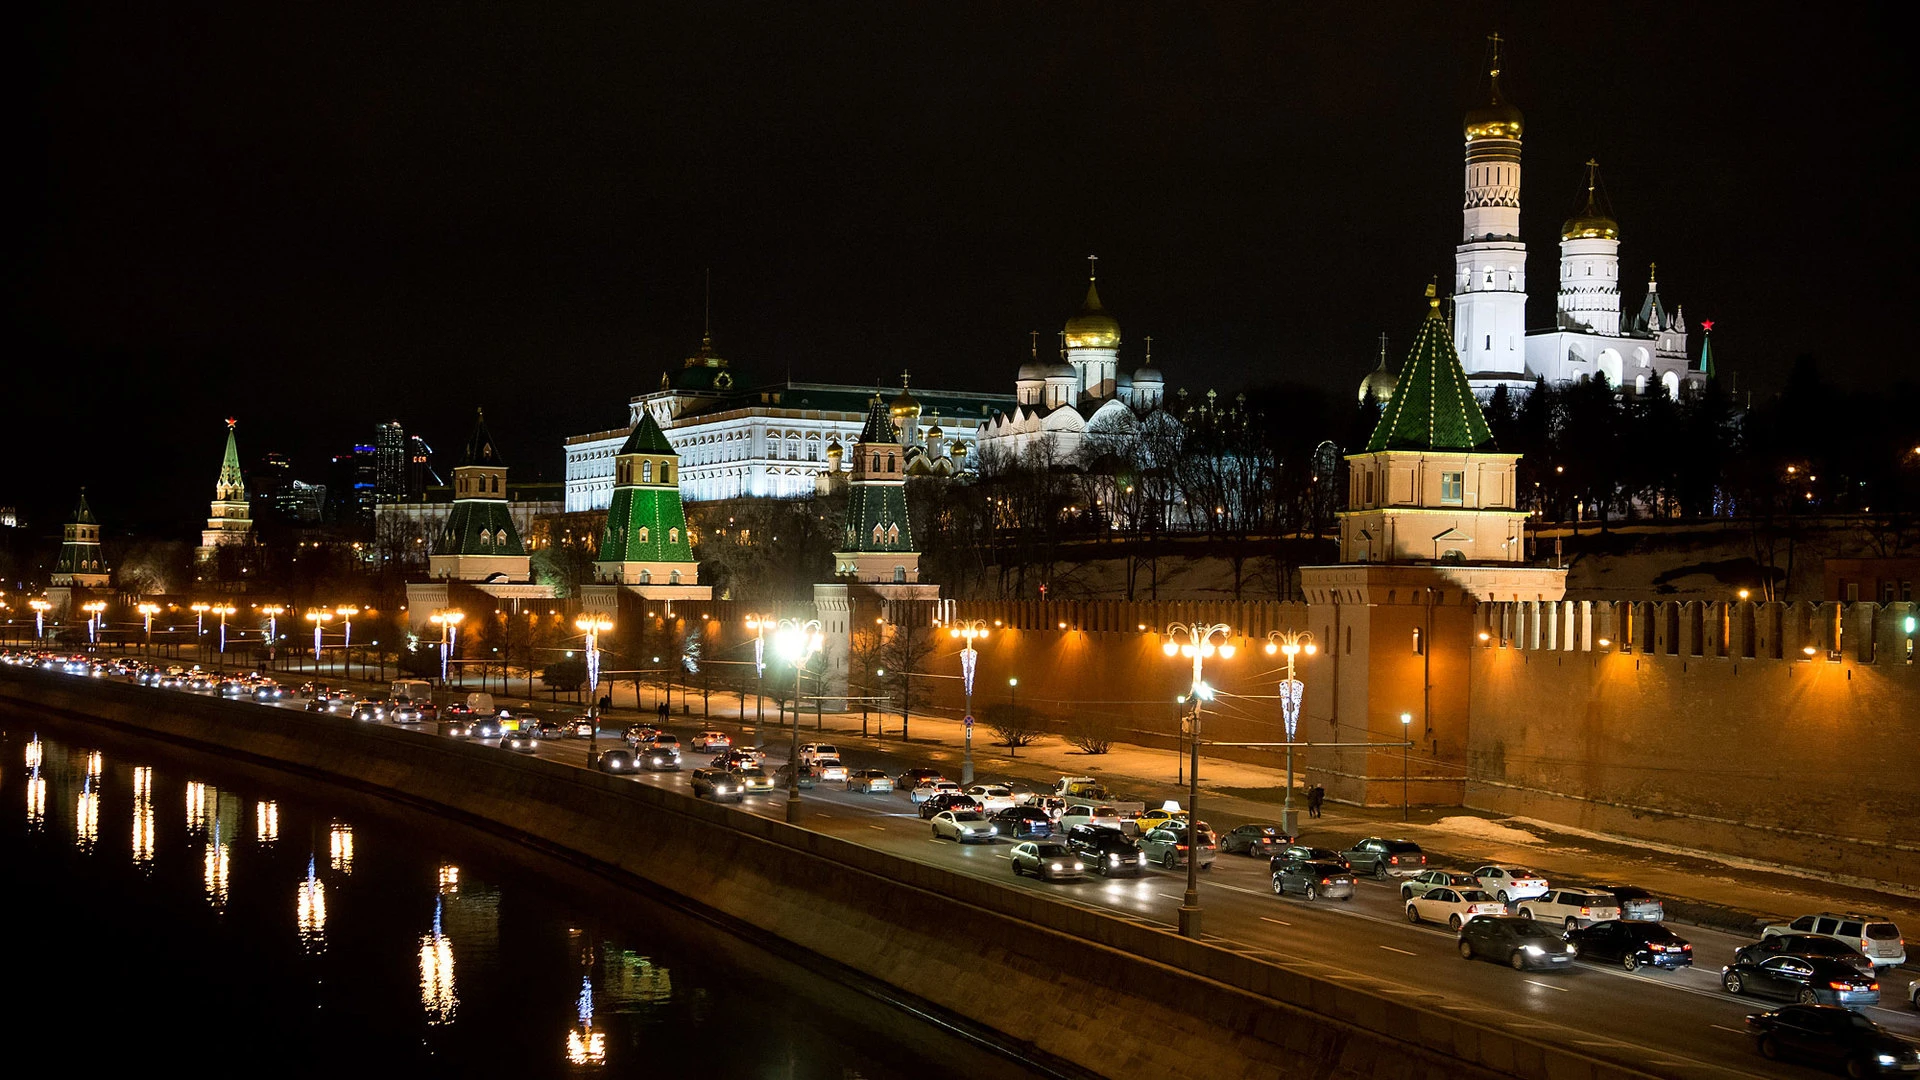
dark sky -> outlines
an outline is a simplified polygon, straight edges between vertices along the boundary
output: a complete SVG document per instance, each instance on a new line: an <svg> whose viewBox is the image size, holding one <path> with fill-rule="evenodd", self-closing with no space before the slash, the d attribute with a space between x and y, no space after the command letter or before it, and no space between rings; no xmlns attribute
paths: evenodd
<svg viewBox="0 0 1920 1080"><path fill-rule="evenodd" d="M1380 331L1407 345L1429 277L1448 274L1460 224L1461 114L1476 101L1489 29L1508 38L1505 87L1526 115L1523 233L1531 251L1530 325L1548 319L1559 224L1579 203L1583 160L1597 156L1621 227L1628 305L1656 259L1664 296L1717 323L1716 356L1746 390L1776 387L1796 354L1815 353L1832 379L1860 387L1912 362L1902 332L1913 293L1910 120L1911 83L1893 24L1870 9L1707 5L885 4L91 4L40 5L16 66L33 80L16 166L31 200L15 223L6 353L12 397L0 499L53 526L84 483L109 529L197 530L218 464L223 416L238 415L245 457L280 449L303 475L392 416L451 455L480 403L509 462L559 478L561 435L623 423L625 401L699 343L704 268L711 267L715 343L748 379L891 380L906 367L922 385L1007 391L1034 328L1048 342L1084 292L1085 255L1099 254L1103 297L1127 334L1123 364L1137 364L1146 334L1172 384L1198 390L1298 379L1348 391L1367 370Z"/></svg>

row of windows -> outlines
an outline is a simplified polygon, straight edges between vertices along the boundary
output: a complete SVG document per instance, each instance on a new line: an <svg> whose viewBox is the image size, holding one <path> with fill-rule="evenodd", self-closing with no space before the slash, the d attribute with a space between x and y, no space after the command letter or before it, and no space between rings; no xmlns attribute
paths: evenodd
<svg viewBox="0 0 1920 1080"><path fill-rule="evenodd" d="M480 477L478 485L470 484L470 478L466 476L459 477L457 486L459 494L463 495L471 493L484 494L498 494L502 491L501 478L498 474L490 474Z"/></svg>
<svg viewBox="0 0 1920 1080"><path fill-rule="evenodd" d="M1447 505L1461 505L1464 500L1464 471L1447 471L1440 474L1440 503ZM1373 505L1375 501L1375 474L1369 471L1363 474L1363 505Z"/></svg>
<svg viewBox="0 0 1920 1080"><path fill-rule="evenodd" d="M642 526L636 531L636 538L641 543L649 543L650 531L648 527ZM678 544L680 539L680 531L678 527L671 527L669 531L668 544ZM621 530L617 529L615 531L617 541Z"/></svg>
<svg viewBox="0 0 1920 1080"><path fill-rule="evenodd" d="M624 461L617 461L616 466L616 484L624 485L636 481L630 480L630 465ZM638 483L653 484L653 460L642 460ZM661 462L660 484L673 484L671 463Z"/></svg>

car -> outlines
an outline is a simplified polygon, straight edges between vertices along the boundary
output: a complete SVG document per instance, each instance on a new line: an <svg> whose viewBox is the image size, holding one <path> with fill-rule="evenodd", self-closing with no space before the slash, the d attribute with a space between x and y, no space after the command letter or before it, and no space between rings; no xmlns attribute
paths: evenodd
<svg viewBox="0 0 1920 1080"><path fill-rule="evenodd" d="M1154 829L1169 825L1183 825L1188 816L1185 811L1157 808L1144 811L1130 819L1136 836L1143 836ZM1099 825L1105 822L1094 822Z"/></svg>
<svg viewBox="0 0 1920 1080"><path fill-rule="evenodd" d="M248 696L248 686L241 681L229 679L220 681L217 685L217 693L224 698L239 698Z"/></svg>
<svg viewBox="0 0 1920 1080"><path fill-rule="evenodd" d="M1043 881L1080 880L1085 872L1085 863L1066 845L1055 842L1030 842L1017 844L1009 854L1013 875L1031 874Z"/></svg>
<svg viewBox="0 0 1920 1080"><path fill-rule="evenodd" d="M538 750L539 740L535 735L527 731L522 730L503 733L499 744L501 748L523 754L533 754Z"/></svg>
<svg viewBox="0 0 1920 1080"><path fill-rule="evenodd" d="M1920 1010L1920 979L1916 979L1909 982L1908 996L1910 1005L1917 1010Z"/></svg>
<svg viewBox="0 0 1920 1080"><path fill-rule="evenodd" d="M807 743L800 746L798 753L799 760L806 763L810 763L815 759L821 757L832 757L838 759L841 755L836 745L829 743Z"/></svg>
<svg viewBox="0 0 1920 1080"><path fill-rule="evenodd" d="M1473 871L1482 888L1504 903L1540 896L1550 890L1550 883L1547 879L1524 867L1498 864L1488 864Z"/></svg>
<svg viewBox="0 0 1920 1080"><path fill-rule="evenodd" d="M1012 806L990 813L989 817L1001 829L1002 835L1018 840L1029 840L1046 839L1053 836L1055 831L1052 819L1042 808L1031 806Z"/></svg>
<svg viewBox="0 0 1920 1080"><path fill-rule="evenodd" d="M962 843L973 842L992 842L998 837L998 829L977 809L950 809L937 812L931 818L932 833L935 839L948 838Z"/></svg>
<svg viewBox="0 0 1920 1080"><path fill-rule="evenodd" d="M965 789L967 794L971 796L989 813L1016 806L1015 794L1009 787L1002 785L975 784Z"/></svg>
<svg viewBox="0 0 1920 1080"><path fill-rule="evenodd" d="M1252 857L1271 857L1284 847L1294 842L1295 838L1287 833L1278 825L1267 823L1256 823L1239 826L1220 837L1220 849L1223 854L1242 854Z"/></svg>
<svg viewBox="0 0 1920 1080"><path fill-rule="evenodd" d="M1505 963L1516 970L1564 968L1573 962L1576 948L1547 925L1513 915L1484 915L1465 921L1458 932L1456 947L1463 959L1485 959Z"/></svg>
<svg viewBox="0 0 1920 1080"><path fill-rule="evenodd" d="M284 690L280 685L271 680L262 680L252 684L251 695L257 701L276 701L284 698Z"/></svg>
<svg viewBox="0 0 1920 1080"><path fill-rule="evenodd" d="M1873 975L1861 971L1845 960L1829 957L1780 954L1757 960L1737 954L1734 962L1722 970L1722 987L1730 993L1775 998L1806 1004L1821 1004L1860 1008L1879 1004L1879 984Z"/></svg>
<svg viewBox="0 0 1920 1080"><path fill-rule="evenodd" d="M775 788L773 779L761 766L749 766L727 771L739 781L744 794L753 795L771 794Z"/></svg>
<svg viewBox="0 0 1920 1080"><path fill-rule="evenodd" d="M980 806L972 797L958 791L952 791L935 795L919 805L919 812L923 819L930 819L940 812L949 811L966 811L981 812Z"/></svg>
<svg viewBox="0 0 1920 1080"><path fill-rule="evenodd" d="M744 794L743 787L733 775L724 769L704 768L694 770L691 775L691 787L696 797L714 800L740 802Z"/></svg>
<svg viewBox="0 0 1920 1080"><path fill-rule="evenodd" d="M1125 832L1127 819L1123 818L1117 808L1111 805L1082 803L1069 803L1059 818L1060 826L1069 829L1079 825L1088 824Z"/></svg>
<svg viewBox="0 0 1920 1080"><path fill-rule="evenodd" d="M566 727L566 733L570 738L592 739L597 736L597 723L591 716L581 715L573 718Z"/></svg>
<svg viewBox="0 0 1920 1080"><path fill-rule="evenodd" d="M1064 831L1066 845L1081 856L1089 868L1105 877L1128 876L1141 876L1147 863L1147 856L1133 839L1116 830L1094 825L1079 825Z"/></svg>
<svg viewBox="0 0 1920 1080"><path fill-rule="evenodd" d="M639 762L636 752L628 748L615 748L601 752L596 765L603 772L618 774L628 774L638 770Z"/></svg>
<svg viewBox="0 0 1920 1080"><path fill-rule="evenodd" d="M1907 962L1904 941L1896 925L1881 915L1850 914L1823 912L1798 918L1788 923L1767 925L1762 931L1762 936L1774 936L1792 933L1809 934L1836 938L1868 956L1876 967L1896 967Z"/></svg>
<svg viewBox="0 0 1920 1080"><path fill-rule="evenodd" d="M1402 902L1437 888L1468 889L1476 890L1480 887L1477 878L1470 874L1449 870L1434 869L1421 872L1402 882L1399 892Z"/></svg>
<svg viewBox="0 0 1920 1080"><path fill-rule="evenodd" d="M368 699L362 699L353 705L351 714L354 719L365 721L379 721L384 718L385 712L384 707L381 703Z"/></svg>
<svg viewBox="0 0 1920 1080"><path fill-rule="evenodd" d="M765 765L767 754L760 748L751 746L737 746L728 751L745 765Z"/></svg>
<svg viewBox="0 0 1920 1080"><path fill-rule="evenodd" d="M1808 957L1822 957L1844 961L1863 973L1872 974L1876 969L1869 957L1842 941L1834 938L1807 934L1789 934L1766 937L1735 950L1735 961L1748 960L1757 963L1771 956L1787 954Z"/></svg>
<svg viewBox="0 0 1920 1080"><path fill-rule="evenodd" d="M847 791L851 792L856 791L869 794L888 794L894 790L894 782L884 771L877 769L860 769L849 772L845 782Z"/></svg>
<svg viewBox="0 0 1920 1080"><path fill-rule="evenodd" d="M1796 1004L1746 1016L1746 1028L1761 1056L1771 1059L1792 1058L1841 1067L1850 1077L1920 1073L1920 1047L1885 1030L1871 1019L1848 1009L1816 1004Z"/></svg>
<svg viewBox="0 0 1920 1080"><path fill-rule="evenodd" d="M1332 849L1314 846L1297 844L1284 845L1270 860L1270 868L1275 860L1297 859L1304 861L1315 861L1334 862L1351 872L1351 865L1343 853Z"/></svg>
<svg viewBox="0 0 1920 1080"><path fill-rule="evenodd" d="M1182 822L1156 827L1139 838L1139 846L1150 862L1169 870L1186 865L1190 854L1197 858L1200 870L1210 870L1217 853L1217 844L1212 833L1203 822L1199 824L1192 842L1188 839L1188 831Z"/></svg>
<svg viewBox="0 0 1920 1080"><path fill-rule="evenodd" d="M1390 876L1411 877L1426 868L1427 860L1419 845L1409 840L1372 837L1359 841L1343 854L1356 874L1371 874L1380 879Z"/></svg>
<svg viewBox="0 0 1920 1080"><path fill-rule="evenodd" d="M964 793L962 787L958 783L938 777L928 779L909 789L909 798L911 803L922 804L937 795Z"/></svg>
<svg viewBox="0 0 1920 1080"><path fill-rule="evenodd" d="M1288 860L1280 868L1272 870L1270 876L1273 890L1276 895L1298 893L1310 902L1322 897L1352 901L1357 884L1348 869L1335 863Z"/></svg>
<svg viewBox="0 0 1920 1080"><path fill-rule="evenodd" d="M690 741L691 748L696 751L720 751L732 748L732 739L723 732L715 730L707 730L697 733Z"/></svg>
<svg viewBox="0 0 1920 1080"><path fill-rule="evenodd" d="M938 769L924 768L908 768L896 777L895 784L897 789L909 792L911 801L918 802L917 790L930 786L932 782L946 779Z"/></svg>
<svg viewBox="0 0 1920 1080"><path fill-rule="evenodd" d="M1591 887L1588 891L1611 894L1622 913L1621 918L1642 921L1662 921L1665 913L1663 901L1646 890L1636 886L1613 884L1604 884Z"/></svg>
<svg viewBox="0 0 1920 1080"><path fill-rule="evenodd" d="M473 709L465 701L455 701L447 705L442 712L450 719L464 719L472 717Z"/></svg>
<svg viewBox="0 0 1920 1080"><path fill-rule="evenodd" d="M643 745L633 750L639 766L647 771L679 771L681 767L681 756L677 748Z"/></svg>
<svg viewBox="0 0 1920 1080"><path fill-rule="evenodd" d="M331 711L325 701L321 699L310 699L304 707L304 711L318 713L326 713Z"/></svg>
<svg viewBox="0 0 1920 1080"><path fill-rule="evenodd" d="M411 700L395 702L389 707L389 714L395 723L418 723L425 719L425 715L418 705Z"/></svg>
<svg viewBox="0 0 1920 1080"><path fill-rule="evenodd" d="M1570 889L1550 890L1519 903L1515 913L1523 917L1560 923L1567 929L1622 919L1622 912L1611 894Z"/></svg>
<svg viewBox="0 0 1920 1080"><path fill-rule="evenodd" d="M469 726L469 733L472 738L483 739L497 739L502 737L504 733L504 726L498 716L483 716L473 721Z"/></svg>
<svg viewBox="0 0 1920 1080"><path fill-rule="evenodd" d="M327 688L324 684L309 681L301 683L298 692L300 696L310 698L326 692Z"/></svg>
<svg viewBox="0 0 1920 1080"><path fill-rule="evenodd" d="M809 766L801 765L798 770L797 783L795 779L794 765L784 764L777 768L775 775L777 784L782 788L795 787L801 790L810 790L816 785L816 774Z"/></svg>
<svg viewBox="0 0 1920 1080"><path fill-rule="evenodd" d="M710 763L713 767L729 769L745 768L759 763L753 754L735 749L728 749L714 755Z"/></svg>
<svg viewBox="0 0 1920 1080"><path fill-rule="evenodd" d="M562 734L562 728L558 720L550 718L528 718L520 723L519 730L527 732L537 738L548 739L559 739Z"/></svg>
<svg viewBox="0 0 1920 1080"><path fill-rule="evenodd" d="M819 780L831 782L845 782L850 772L838 756L820 755L813 758L809 763L816 773Z"/></svg>
<svg viewBox="0 0 1920 1080"><path fill-rule="evenodd" d="M660 733L650 740L650 745L665 748L671 748L677 753L681 752L681 744L676 735L668 733Z"/></svg>
<svg viewBox="0 0 1920 1080"><path fill-rule="evenodd" d="M1577 958L1593 962L1618 963L1628 972L1643 966L1670 969L1692 966L1693 946L1660 922L1616 919L1568 928L1564 936L1567 941L1575 946Z"/></svg>
<svg viewBox="0 0 1920 1080"><path fill-rule="evenodd" d="M1456 889L1449 887L1438 887L1412 897L1404 903L1408 921L1415 924L1425 921L1444 921L1451 930L1457 931L1467 922L1482 916L1508 914L1506 905L1483 891L1476 889Z"/></svg>
<svg viewBox="0 0 1920 1080"><path fill-rule="evenodd" d="M636 723L627 727L622 737L631 745L637 747L644 743L650 742L661 733L661 729L649 724Z"/></svg>

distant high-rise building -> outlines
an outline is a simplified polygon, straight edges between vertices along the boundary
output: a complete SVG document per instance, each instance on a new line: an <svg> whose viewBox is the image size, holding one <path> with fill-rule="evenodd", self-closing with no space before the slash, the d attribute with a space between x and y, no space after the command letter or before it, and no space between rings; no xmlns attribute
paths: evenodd
<svg viewBox="0 0 1920 1080"><path fill-rule="evenodd" d="M355 444L348 453L334 455L331 459L327 485L329 508L333 520L342 524L371 525L376 500L378 450L373 444Z"/></svg>
<svg viewBox="0 0 1920 1080"><path fill-rule="evenodd" d="M405 499L414 502L423 501L427 488L444 486L444 483L432 469L431 462L433 451L420 435L408 435L406 447L406 464Z"/></svg>
<svg viewBox="0 0 1920 1080"><path fill-rule="evenodd" d="M389 503L399 501L406 496L408 460L408 440L401 423L396 419L377 425L374 443L375 462L374 499L375 503Z"/></svg>

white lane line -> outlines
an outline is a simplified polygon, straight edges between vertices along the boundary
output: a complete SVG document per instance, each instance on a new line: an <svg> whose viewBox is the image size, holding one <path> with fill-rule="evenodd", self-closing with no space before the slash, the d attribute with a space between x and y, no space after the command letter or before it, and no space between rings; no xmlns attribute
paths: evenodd
<svg viewBox="0 0 1920 1080"><path fill-rule="evenodd" d="M1528 979L1524 981L1530 984L1559 992L1571 992L1566 988L1552 985L1535 980Z"/></svg>
<svg viewBox="0 0 1920 1080"><path fill-rule="evenodd" d="M1010 860L1010 856L1003 854L995 853L994 857L999 858L1005 860Z"/></svg>
<svg viewBox="0 0 1920 1080"><path fill-rule="evenodd" d="M1419 954L1414 952L1380 944L1379 948L1388 951L1408 956L1415 956Z"/></svg>
<svg viewBox="0 0 1920 1080"><path fill-rule="evenodd" d="M1282 920L1261 916L1259 920L1290 927L1294 924Z"/></svg>
<svg viewBox="0 0 1920 1080"><path fill-rule="evenodd" d="M1204 883L1215 887L1244 893L1249 895L1262 896L1271 895L1271 890L1254 889L1210 881Z"/></svg>
<svg viewBox="0 0 1920 1080"><path fill-rule="evenodd" d="M1159 895L1165 898L1184 901L1184 895L1160 893Z"/></svg>
<svg viewBox="0 0 1920 1080"><path fill-rule="evenodd" d="M1570 1041L1578 1045L1593 1046L1624 1046L1631 1045L1619 1041L1606 1039L1594 1040L1575 1039Z"/></svg>
<svg viewBox="0 0 1920 1080"><path fill-rule="evenodd" d="M1748 1033L1741 1029L1731 1028L1716 1024L1710 1024L1709 1026L1716 1029L1743 1035Z"/></svg>
<svg viewBox="0 0 1920 1080"><path fill-rule="evenodd" d="M886 831L884 827L876 825L869 824L865 827L879 831Z"/></svg>

